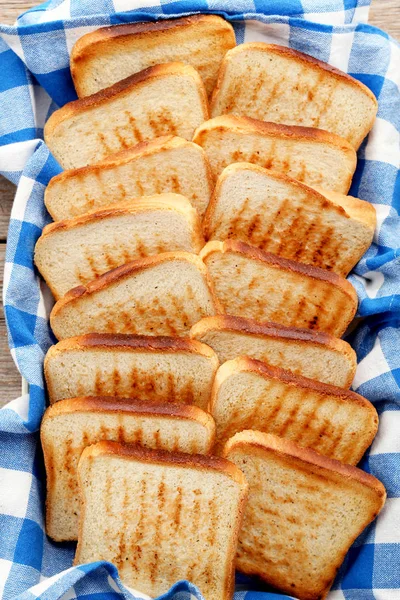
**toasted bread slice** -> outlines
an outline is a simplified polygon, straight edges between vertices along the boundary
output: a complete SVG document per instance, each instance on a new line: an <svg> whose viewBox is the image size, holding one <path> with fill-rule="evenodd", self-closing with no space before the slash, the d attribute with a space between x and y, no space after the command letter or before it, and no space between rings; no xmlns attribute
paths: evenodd
<svg viewBox="0 0 400 600"><path fill-rule="evenodd" d="M287 175L311 186L315 186L345 194L349 191L357 160L354 148L344 139L336 135L322 130L303 127L280 125L232 115L225 115L211 119L199 126L192 140L203 148L209 160L213 176L218 177L225 167L232 163L241 162L249 162Z"/></svg>
<svg viewBox="0 0 400 600"><path fill-rule="evenodd" d="M143 142L127 150L112 155L97 164L63 172L51 179L45 191L45 206L55 221L75 217L96 209L137 197L168 192L178 193L186 197L197 210L202 218L209 202L213 186L210 168L204 151L197 145L175 136L163 136L149 142Z"/></svg>
<svg viewBox="0 0 400 600"><path fill-rule="evenodd" d="M276 588L301 600L320 600L325 598L349 547L370 522L374 520L384 505L386 494L383 484L374 477L353 466L343 464L273 435L251 431L245 431L235 435L227 444L223 455L237 465L244 473L249 484L249 496L238 544L237 568L244 573L259 576Z"/></svg>
<svg viewBox="0 0 400 600"><path fill-rule="evenodd" d="M204 220L204 232L207 240L236 239L286 258L330 270L345 277L371 245L376 224L376 213L373 205L368 202L336 193L318 191L286 176L249 163L237 163L227 167L220 176Z"/></svg>
<svg viewBox="0 0 400 600"><path fill-rule="evenodd" d="M242 355L261 360L273 366L289 370L294 374L299 375L325 383L344 388L349 388L353 379L356 368L356 354L349 344L343 340L331 336L327 334L306 329L299 329L280 326L274 323L261 323L248 319L218 315L214 317L205 318L193 326L190 333L191 338L202 342L214 349L221 363Z"/></svg>
<svg viewBox="0 0 400 600"><path fill-rule="evenodd" d="M297 443L301 446L310 448L331 458L354 465L358 463L376 435L378 424L377 412L370 402L356 393L308 379L277 367L273 367L263 362L243 356L224 363L218 370L214 381L210 406L210 411L216 422L217 431L216 452L220 453L227 440L238 432L249 429L274 434Z"/></svg>
<svg viewBox="0 0 400 600"><path fill-rule="evenodd" d="M213 380L219 364L216 354L210 347L195 340L184 338L94 333L64 340L51 347L45 356L44 369L50 404L63 399L81 396L97 396L136 397L144 401L153 402L193 404L206 410L210 397Z"/></svg>
<svg viewBox="0 0 400 600"><path fill-rule="evenodd" d="M235 36L232 26L219 16L199 14L194 16L150 22L125 24L102 28L81 37L74 45L71 55L71 74L79 97L91 95L125 77L157 64L176 61L189 64L197 70L201 76L208 94L212 92L216 83L220 64L226 52L235 46Z"/></svg>
<svg viewBox="0 0 400 600"><path fill-rule="evenodd" d="M170 193L136 199L89 213L85 215L47 225L37 243L35 249L35 263L57 300L69 290L79 285L87 283L104 273L129 261L163 252L181 250L197 254L204 245L199 216L188 200L182 196Z"/></svg>
<svg viewBox="0 0 400 600"><path fill-rule="evenodd" d="M306 54L282 46L260 42L242 44L228 51L222 63L217 84L213 94L211 113L213 117L223 114L230 113L278 123L315 127L337 134L346 139L357 149L372 127L376 116L378 104L374 95L364 84L343 72Z"/></svg>
<svg viewBox="0 0 400 600"><path fill-rule="evenodd" d="M301 264L263 251L243 243L232 240L223 242L215 241L207 243L200 254L207 267L212 280L216 296L224 312L233 316L241 316L261 321L271 321L287 326L313 329L326 332L339 337L345 332L357 309L357 295L352 285L344 278L316 267Z"/></svg>
<svg viewBox="0 0 400 600"><path fill-rule="evenodd" d="M110 442L101 442L84 450L78 466L79 482L82 498L82 510L75 564L88 563L97 560L108 560L115 564L123 581L129 586L138 589L154 598L166 592L176 580L186 579L197 585L206 600L230 600L233 594L234 580L234 562L238 538L248 487L242 472L228 461L214 457L164 452Z"/></svg>
<svg viewBox="0 0 400 600"><path fill-rule="evenodd" d="M95 163L114 153L128 148L140 142L149 140L167 134L172 134L191 140L195 129L208 117L207 95L199 75L191 66L180 63L168 63L149 68L123 80L106 89L86 98L69 103L52 114L45 126L44 134L46 142L54 156L64 169L72 169Z"/></svg>
<svg viewBox="0 0 400 600"><path fill-rule="evenodd" d="M78 491L77 472L78 462L84 448L102 440L112 440L122 442L139 443L145 447L190 453L207 454L211 451L215 434L215 425L211 416L197 407L171 404L149 404L137 400L105 397L83 397L63 400L46 410L41 427L41 439L44 455L47 477L46 533L56 541L76 540L78 536L78 524L80 500Z"/></svg>
<svg viewBox="0 0 400 600"><path fill-rule="evenodd" d="M150 335L183 335L189 332L191 326L202 318L219 313L219 307L214 297L206 267L198 256L184 252L168 252L130 262L104 274L86 285L74 288L56 303L51 312L50 319L51 327L58 340L87 333L120 333Z"/></svg>

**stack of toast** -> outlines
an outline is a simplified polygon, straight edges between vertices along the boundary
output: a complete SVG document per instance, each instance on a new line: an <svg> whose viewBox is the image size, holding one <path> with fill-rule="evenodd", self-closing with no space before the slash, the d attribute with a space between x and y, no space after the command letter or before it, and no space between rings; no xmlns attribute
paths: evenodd
<svg viewBox="0 0 400 600"><path fill-rule="evenodd" d="M125 584L153 597L165 593L176 580L187 579L198 586L206 600L229 600L233 595L235 567L300 600L325 599L349 546L382 509L386 493L380 481L356 467L377 433L378 413L368 400L349 390L356 370L356 355L349 344L341 339L357 312L357 294L346 277L372 243L377 218L372 204L347 195L357 163L357 149L374 124L377 100L364 84L310 56L269 43L236 44L232 25L217 15L198 15L172 20L111 26L82 36L71 51L71 72L79 99L54 112L45 126L45 141L65 171L49 181L44 202L53 220L36 243L35 263L56 300L49 319L58 342L47 353L44 368L50 404L43 419L41 433L47 476L46 533L57 542L78 540L75 564L103 560L115 563Z"/></svg>

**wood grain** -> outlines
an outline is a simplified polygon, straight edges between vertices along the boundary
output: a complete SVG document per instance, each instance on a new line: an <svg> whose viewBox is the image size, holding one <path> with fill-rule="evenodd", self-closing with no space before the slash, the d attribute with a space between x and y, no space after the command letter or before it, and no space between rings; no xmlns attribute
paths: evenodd
<svg viewBox="0 0 400 600"><path fill-rule="evenodd" d="M8 349L5 324L2 309L0 315L0 406L5 402L20 395L21 386L19 374L16 369ZM370 23L384 29L394 37L400 40L400 0L373 0L370 13ZM2 282L5 248L4 244L7 234L8 222L15 190L14 186L0 176L0 276ZM10 24L14 23L19 14L38 4L38 2L25 2L21 0L0 0L0 22Z"/></svg>

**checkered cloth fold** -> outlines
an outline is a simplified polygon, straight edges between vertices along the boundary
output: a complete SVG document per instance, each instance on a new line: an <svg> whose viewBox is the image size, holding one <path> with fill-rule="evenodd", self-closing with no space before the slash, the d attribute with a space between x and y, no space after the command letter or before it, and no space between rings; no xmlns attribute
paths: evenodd
<svg viewBox="0 0 400 600"><path fill-rule="evenodd" d="M107 600L144 597L122 586L115 568L106 562L72 568L73 544L54 544L44 535L44 474L38 431L45 404L42 364L45 353L54 340L47 321L52 301L33 266L34 245L49 217L42 204L45 185L61 170L42 140L44 122L54 109L75 97L68 66L69 53L76 39L88 31L113 23L171 17L194 12L218 12L233 22L238 42L258 40L283 44L311 54L355 76L373 90L379 101L379 114L373 130L358 152L359 159L351 193L373 203L379 219L373 244L350 276L360 298L359 317L364 317L348 339L357 352L359 364L353 388L371 400L380 414L379 434L360 465L383 481L388 493L387 504L375 523L360 536L348 553L328 600L400 600L400 339L400 271L399 260L400 220L398 212L400 201L400 47L383 32L367 24L369 0L222 0L50 0L20 16L15 26L0 26L0 172L18 185L10 223L5 269L4 300L11 352L20 371L29 384L29 394L11 402L0 413L0 595L3 599L84 600ZM238 575L235 600L271 600L282 597L262 591L249 580ZM201 599L200 591L187 582L179 582L162 598L170 600Z"/></svg>

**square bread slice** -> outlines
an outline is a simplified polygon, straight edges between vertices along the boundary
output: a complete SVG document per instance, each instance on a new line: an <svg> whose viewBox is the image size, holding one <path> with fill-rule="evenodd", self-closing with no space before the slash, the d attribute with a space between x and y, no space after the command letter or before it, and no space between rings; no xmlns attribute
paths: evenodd
<svg viewBox="0 0 400 600"><path fill-rule="evenodd" d="M166 592L178 580L186 579L197 585L206 600L231 600L234 587L234 561L248 487L242 472L232 463L220 458L152 450L110 442L101 442L84 450L78 466L79 482L83 501L75 565L104 559L115 564L124 583L154 598Z"/></svg>
<svg viewBox="0 0 400 600"><path fill-rule="evenodd" d="M353 466L346 465L276 436L258 432L245 431L235 435L225 446L224 456L237 465L244 473L249 484L249 496L238 544L237 569L249 575L257 575L275 588L300 600L322 600L327 594L350 546L381 510L385 502L386 492L381 482L371 475Z"/></svg>
<svg viewBox="0 0 400 600"><path fill-rule="evenodd" d="M216 422L217 434L215 452L220 453L227 440L238 432L249 429L257 430L277 435L342 462L354 465L358 463L376 435L378 424L378 415L373 405L363 397L353 392L296 375L289 371L243 356L225 362L218 370L214 381L210 406L210 411Z"/></svg>
<svg viewBox="0 0 400 600"><path fill-rule="evenodd" d="M202 218L209 202L213 186L211 172L204 150L197 145L175 136L162 136L148 142L142 142L129 149L112 155L96 164L63 172L51 179L45 191L45 206L55 221L75 217L108 205L143 196L171 192L185 196L197 210Z"/></svg>
<svg viewBox="0 0 400 600"><path fill-rule="evenodd" d="M282 258L237 241L229 240L223 242L216 241L208 242L200 253L212 280L215 294L224 312L233 316L241 316L259 321L271 321L287 326L313 329L331 334L337 337L343 335L356 313L358 301L356 291L347 280L333 273L308 265Z"/></svg>
<svg viewBox="0 0 400 600"><path fill-rule="evenodd" d="M197 407L171 404L149 404L137 400L105 397L82 397L63 400L48 408L44 415L41 426L41 441L43 449L47 479L46 524L46 533L56 541L77 540L80 501L77 478L77 466L84 448L102 440L112 440L122 442L139 443L145 447L190 453L205 454L210 453L215 437L215 427L212 417Z"/></svg>
<svg viewBox="0 0 400 600"><path fill-rule="evenodd" d="M210 347L195 340L185 338L93 333L64 340L51 347L47 352L44 362L44 370L49 398L51 404L63 399L82 396L109 396L138 398L142 401L153 402L192 404L205 410L210 399L213 380L219 364L216 354Z"/></svg>
<svg viewBox="0 0 400 600"><path fill-rule="evenodd" d="M35 264L57 300L69 290L79 285L84 285L102 274L127 262L168 251L184 251L197 254L204 245L200 220L197 212L185 197L170 193L139 198L91 212L81 216L47 225L36 244L35 251Z"/></svg>
<svg viewBox="0 0 400 600"><path fill-rule="evenodd" d="M150 335L184 335L188 333L192 325L204 317L213 315L220 311L212 290L208 272L202 260L196 255L185 252L168 252L130 262L102 275L85 286L79 286L71 290L55 304L50 315L50 324L58 340L88 333L120 333Z"/></svg>
<svg viewBox="0 0 400 600"><path fill-rule="evenodd" d="M157 64L176 61L189 64L197 70L202 78L207 92L210 96L215 86L221 61L228 50L235 46L235 36L232 26L224 19L216 15L199 14L176 19L167 19L154 22L131 23L101 28L82 37L75 43L71 55L71 74L79 97L91 95L125 77Z"/></svg>
<svg viewBox="0 0 400 600"><path fill-rule="evenodd" d="M224 115L214 118L200 125L194 134L193 141L204 149L209 161L213 175L216 179L230 163L249 162L287 175L311 186L315 186L345 194L348 192L356 166L357 158L354 148L343 138L319 129L283 125L230 115Z"/></svg>
<svg viewBox="0 0 400 600"><path fill-rule="evenodd" d="M315 266L346 276L371 245L376 224L376 211L371 203L353 197L331 192L318 191L282 174L248 163L238 163L227 166L218 179L214 193L207 209L203 225L205 237L209 240L235 239L288 259Z"/></svg>
<svg viewBox="0 0 400 600"><path fill-rule="evenodd" d="M272 366L279 367L290 371L295 374L329 384L344 388L349 388L354 378L356 367L356 354L352 348L347 342L327 334L306 329L290 328L273 323L260 323L249 319L219 315L214 317L204 318L193 326L190 333L191 338L207 344L215 351L221 363L239 356L248 356L265 362Z"/></svg>
<svg viewBox="0 0 400 600"><path fill-rule="evenodd" d="M169 63L152 67L125 79L102 91L83 99L71 102L53 113L45 125L44 134L45 141L54 156L64 169L73 169L95 163L114 153L128 148L140 142L150 140L163 135L172 134L190 140L196 128L208 118L208 106L206 93L199 75L193 67L179 63Z"/></svg>
<svg viewBox="0 0 400 600"><path fill-rule="evenodd" d="M211 113L213 117L227 113L246 116L266 121L310 127L316 127L336 134L346 139L357 149L372 127L377 113L378 103L373 93L361 82L341 71L304 53L278 45L260 42L244 43L228 51L222 63L217 84L213 94Z"/></svg>

